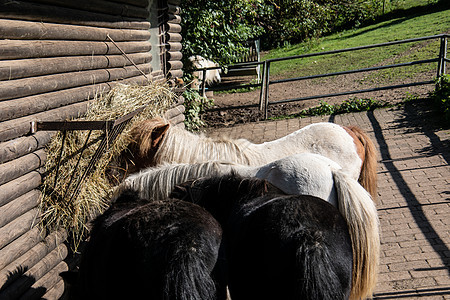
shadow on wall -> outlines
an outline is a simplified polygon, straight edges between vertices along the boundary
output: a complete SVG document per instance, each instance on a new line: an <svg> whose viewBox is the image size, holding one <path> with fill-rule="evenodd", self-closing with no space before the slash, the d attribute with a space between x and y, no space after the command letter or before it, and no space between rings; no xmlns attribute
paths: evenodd
<svg viewBox="0 0 450 300"><path fill-rule="evenodd" d="M46 288L42 287L32 288L32 286L36 281L34 277L26 275L25 274L28 270L28 268L19 267L13 272L9 272L7 280L4 284L0 289L0 299L17 299L20 297L27 299L33 298L34 299L40 299L46 292Z"/></svg>

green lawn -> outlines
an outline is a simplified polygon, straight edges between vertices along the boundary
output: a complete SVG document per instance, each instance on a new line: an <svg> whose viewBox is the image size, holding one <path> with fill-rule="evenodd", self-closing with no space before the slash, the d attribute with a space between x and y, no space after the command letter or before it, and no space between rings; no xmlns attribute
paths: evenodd
<svg viewBox="0 0 450 300"><path fill-rule="evenodd" d="M320 52L387 42L450 32L450 8L442 0L439 6L426 6L410 9L415 3L421 3L425 1L396 1L403 3L404 7L409 9L405 11L396 11L395 18L352 30L342 32L314 40L273 50L262 56L262 60L298 55L308 53ZM299 59L287 61L275 62L271 64L271 75L280 78L284 78L370 67L388 61L389 64L437 57L439 50L439 41L433 40L392 46L317 57ZM436 68L435 64L415 66L406 70L398 69L391 69L377 72L376 81L398 76L414 76L414 73L427 71ZM367 80L375 80L373 75L369 75Z"/></svg>

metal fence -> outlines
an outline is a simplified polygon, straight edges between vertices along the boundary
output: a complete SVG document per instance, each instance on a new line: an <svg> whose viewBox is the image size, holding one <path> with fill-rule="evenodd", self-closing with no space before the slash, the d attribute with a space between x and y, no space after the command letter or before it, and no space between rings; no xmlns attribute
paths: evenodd
<svg viewBox="0 0 450 300"><path fill-rule="evenodd" d="M260 39L252 39L243 43L244 47L248 50L247 51L240 55L235 55L238 57L235 63L254 62L260 61Z"/></svg>
<svg viewBox="0 0 450 300"><path fill-rule="evenodd" d="M434 83L434 79L403 84L382 86L368 89L352 90L336 93L322 94L304 97L279 100L277 101L270 101L269 96L269 90L271 85L289 82L313 79L341 75L394 68L405 67L422 64L437 63L437 77L445 74L446 64L449 60L447 57L447 44L448 34L441 34L436 35L369 45L349 48L308 54L280 58L270 59L260 62L245 63L222 67L200 69L200 70L215 69L220 68L224 69L238 68L247 65L262 65L262 80L255 84L251 84L235 86L229 86L225 88L217 87L207 89L215 91L235 89L239 88L260 87L260 97L259 104L253 104L228 107L225 109L235 109L242 108L259 107L260 110L264 110L264 115L267 119L269 105L281 104L306 100L317 99L378 91L430 84ZM316 57L348 52L376 48L423 41L433 39L440 40L439 53L438 57L433 57L428 59L411 61L402 63L379 66L336 72L312 75L293 78L289 78L274 80L270 80L270 69L272 64L282 61ZM223 110L225 108L216 108L209 111ZM206 88L203 81L202 85L204 92Z"/></svg>

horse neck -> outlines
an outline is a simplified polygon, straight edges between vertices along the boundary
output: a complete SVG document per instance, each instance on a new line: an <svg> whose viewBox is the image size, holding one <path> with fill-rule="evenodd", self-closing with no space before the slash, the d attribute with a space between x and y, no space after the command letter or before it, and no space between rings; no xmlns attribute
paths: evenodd
<svg viewBox="0 0 450 300"><path fill-rule="evenodd" d="M215 162L205 162L207 163L185 164L166 164L161 166L150 168L129 177L125 181L125 186L131 189L137 191L142 198L155 200L160 199L164 199L168 197L175 186L189 180L207 176L217 176L230 173L232 165L230 164Z"/></svg>
<svg viewBox="0 0 450 300"><path fill-rule="evenodd" d="M219 161L229 161L246 165L251 164L258 164L251 162L259 161L261 154L257 151L253 150L253 144L245 140L236 140L216 139L210 138L200 134L194 134L186 130L174 127L171 127L167 133L154 157L155 163L160 164L164 162L179 163L194 163L214 160Z"/></svg>

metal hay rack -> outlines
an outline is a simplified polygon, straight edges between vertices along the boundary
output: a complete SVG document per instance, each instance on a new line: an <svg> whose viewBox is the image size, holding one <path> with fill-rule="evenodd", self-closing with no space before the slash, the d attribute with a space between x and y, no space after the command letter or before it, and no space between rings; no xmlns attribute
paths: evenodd
<svg viewBox="0 0 450 300"><path fill-rule="evenodd" d="M131 121L133 117L142 112L145 107L145 105L125 115L114 120L100 121L35 121L31 122L31 133L35 133L38 131L62 131L63 136L57 160L54 183L55 188L58 181L59 170L63 160L62 156L68 131L83 130L88 130L89 132L82 147L75 153L79 155L75 168L71 172L70 179L65 192L64 198L71 201L77 197L80 191L81 186L86 177L95 169L95 165L106 152L114 143L117 138L123 131L127 124ZM97 148L91 158L78 181L74 180L80 166L80 162L84 151L89 147L98 143ZM104 133L95 140L91 140L91 135L94 130L100 130ZM76 185L69 197L68 193L72 185Z"/></svg>

